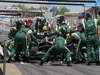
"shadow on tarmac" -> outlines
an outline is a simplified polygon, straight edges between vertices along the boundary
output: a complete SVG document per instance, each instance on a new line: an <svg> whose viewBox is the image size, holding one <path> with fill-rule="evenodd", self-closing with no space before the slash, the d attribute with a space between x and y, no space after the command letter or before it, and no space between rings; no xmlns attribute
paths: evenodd
<svg viewBox="0 0 100 75"><path fill-rule="evenodd" d="M3 75L3 73L1 69L0 70L0 75Z"/></svg>

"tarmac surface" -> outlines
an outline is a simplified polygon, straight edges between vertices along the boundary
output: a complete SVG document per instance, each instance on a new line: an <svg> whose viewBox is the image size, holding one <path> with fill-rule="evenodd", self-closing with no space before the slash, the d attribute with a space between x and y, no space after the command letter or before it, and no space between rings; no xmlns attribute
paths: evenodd
<svg viewBox="0 0 100 75"><path fill-rule="evenodd" d="M73 64L73 66L71 67L65 66L67 65L59 66L55 65L54 67L54 65L50 65L46 64L42 66L41 66L37 64L31 64L33 63L29 64L31 63L19 64L17 63L16 65L19 70L20 70L23 75L100 75L100 66L91 65L91 66L84 65L80 64Z"/></svg>
<svg viewBox="0 0 100 75"><path fill-rule="evenodd" d="M42 66L38 65L40 64L34 63L13 63L9 64L9 62L6 66L6 75L100 75L100 66L97 66L93 64L94 65L89 66L82 64L74 64L70 67L69 67L65 65L61 65L63 66L59 65L60 66L56 65L45 64ZM4 74L3 73L1 69L0 71L0 75Z"/></svg>
<svg viewBox="0 0 100 75"><path fill-rule="evenodd" d="M0 67L0 75L3 75L3 73Z"/></svg>
<svg viewBox="0 0 100 75"><path fill-rule="evenodd" d="M55 65L45 64L42 66L41 66L37 63L7 63L6 66L6 75L100 75L100 66L97 66L93 64L90 66L88 66L84 64L74 64L70 67L69 67L65 65ZM0 75L4 75L3 74L2 66L4 65L0 64Z"/></svg>
<svg viewBox="0 0 100 75"><path fill-rule="evenodd" d="M23 75L18 69L16 65L13 63L7 63L6 66L5 75ZM0 67L1 71L0 69L0 75L3 75L4 71L3 67L3 63L0 63Z"/></svg>

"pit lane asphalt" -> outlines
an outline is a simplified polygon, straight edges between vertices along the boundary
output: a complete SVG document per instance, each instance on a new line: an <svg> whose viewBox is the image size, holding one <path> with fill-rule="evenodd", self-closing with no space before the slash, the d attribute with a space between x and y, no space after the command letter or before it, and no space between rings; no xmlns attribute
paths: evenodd
<svg viewBox="0 0 100 75"><path fill-rule="evenodd" d="M84 64L74 64L70 67L69 67L65 65L60 66L54 65L56 66L48 64L44 64L43 66L38 65L40 64L34 63L26 63L22 64L18 63L15 63L15 64L19 70L23 75L100 75L100 66L97 66L93 64L90 66L88 66Z"/></svg>

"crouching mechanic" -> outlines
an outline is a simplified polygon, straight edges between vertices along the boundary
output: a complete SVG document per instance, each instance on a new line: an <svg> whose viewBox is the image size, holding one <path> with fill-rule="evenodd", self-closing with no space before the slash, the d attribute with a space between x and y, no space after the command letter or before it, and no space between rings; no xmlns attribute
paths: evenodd
<svg viewBox="0 0 100 75"><path fill-rule="evenodd" d="M46 54L42 57L40 65L43 65L43 63L49 61L49 59L51 55L55 56L60 55L62 54L63 60L63 62L67 64L69 66L71 66L71 55L70 51L66 46L65 48L66 42L64 38L61 33L58 33L54 43L52 47L50 48L49 49Z"/></svg>

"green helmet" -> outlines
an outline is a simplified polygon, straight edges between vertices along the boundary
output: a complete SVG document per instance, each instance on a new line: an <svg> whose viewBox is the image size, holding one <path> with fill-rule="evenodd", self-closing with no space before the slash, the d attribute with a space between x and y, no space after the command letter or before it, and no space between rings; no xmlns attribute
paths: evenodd
<svg viewBox="0 0 100 75"><path fill-rule="evenodd" d="M63 26L61 26L59 30L61 33L66 33L67 31L67 27Z"/></svg>
<svg viewBox="0 0 100 75"><path fill-rule="evenodd" d="M24 25L24 22L22 20L18 20L14 23L16 23L16 29L19 30L21 29L22 25Z"/></svg>
<svg viewBox="0 0 100 75"><path fill-rule="evenodd" d="M59 16L57 19L58 24L59 23L63 23L61 22L65 21L65 17L63 16Z"/></svg>

